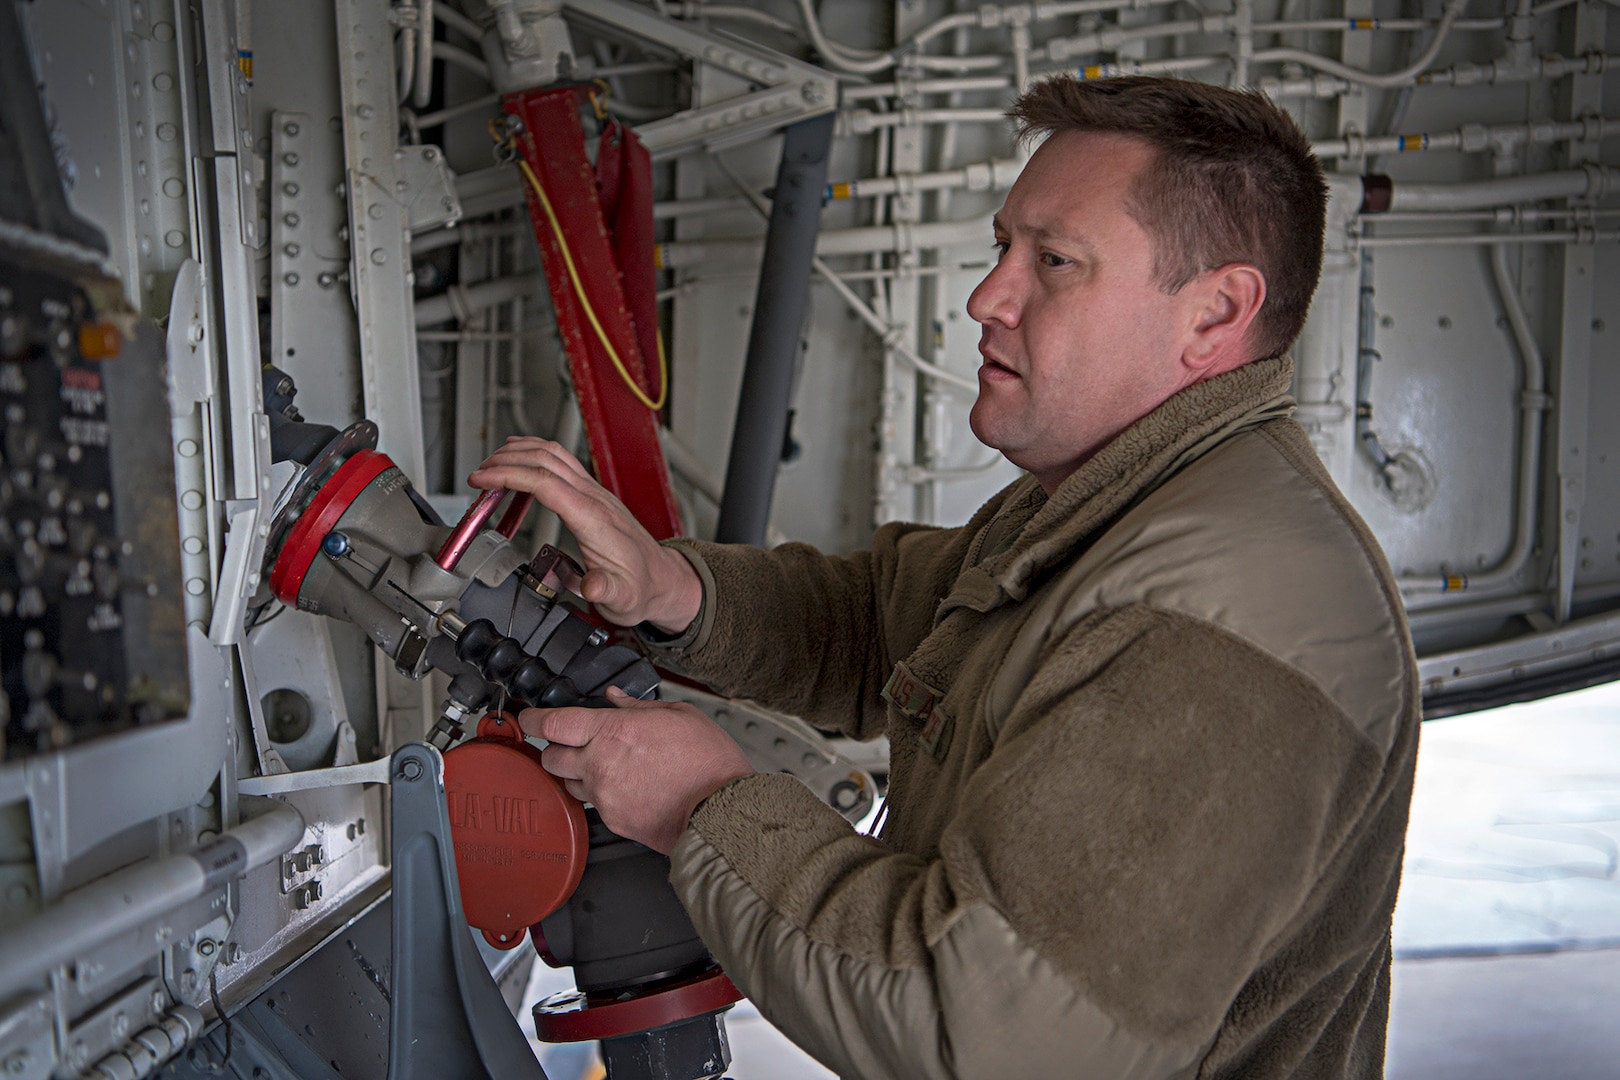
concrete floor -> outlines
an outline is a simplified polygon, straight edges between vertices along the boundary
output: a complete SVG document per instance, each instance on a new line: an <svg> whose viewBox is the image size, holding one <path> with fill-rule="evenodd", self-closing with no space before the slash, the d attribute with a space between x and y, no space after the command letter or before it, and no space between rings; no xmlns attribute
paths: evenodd
<svg viewBox="0 0 1620 1080"><path fill-rule="evenodd" d="M1395 969L1386 1080L1597 1080L1620 1077L1620 951L1611 949L1497 957L1397 961Z"/></svg>
<svg viewBox="0 0 1620 1080"><path fill-rule="evenodd" d="M1427 723L1422 735L1402 893L1395 920L1396 961L1386 1077L1390 1080L1595 1080L1620 1077L1620 840L1620 687L1610 684L1554 699Z"/></svg>

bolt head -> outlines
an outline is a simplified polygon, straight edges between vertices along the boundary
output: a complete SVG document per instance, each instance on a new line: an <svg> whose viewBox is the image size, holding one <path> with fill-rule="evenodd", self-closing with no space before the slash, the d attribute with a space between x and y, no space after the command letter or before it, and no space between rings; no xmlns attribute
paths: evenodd
<svg viewBox="0 0 1620 1080"><path fill-rule="evenodd" d="M409 781L414 781L420 778L423 774L423 768L419 761L413 760L406 760L402 765L400 771L402 777Z"/></svg>

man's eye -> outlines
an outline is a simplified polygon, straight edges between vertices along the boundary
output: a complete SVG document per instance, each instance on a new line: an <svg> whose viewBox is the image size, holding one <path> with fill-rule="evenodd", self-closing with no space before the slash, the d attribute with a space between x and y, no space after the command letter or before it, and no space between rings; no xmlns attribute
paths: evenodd
<svg viewBox="0 0 1620 1080"><path fill-rule="evenodd" d="M1039 257L1042 263L1048 267L1054 268L1066 265L1071 261L1064 257L1050 252L1043 252Z"/></svg>
<svg viewBox="0 0 1620 1080"><path fill-rule="evenodd" d="M993 249L997 252L998 258L1005 255L1009 248L1009 242L1002 240L995 240L992 244Z"/></svg>

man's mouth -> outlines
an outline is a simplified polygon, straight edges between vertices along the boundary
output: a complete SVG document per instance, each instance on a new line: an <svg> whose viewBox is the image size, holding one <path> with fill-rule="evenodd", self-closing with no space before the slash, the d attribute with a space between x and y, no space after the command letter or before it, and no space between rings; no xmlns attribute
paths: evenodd
<svg viewBox="0 0 1620 1080"><path fill-rule="evenodd" d="M981 349L982 365L979 371L981 377L997 381L1020 378L1019 374L1014 370L998 360L991 354Z"/></svg>

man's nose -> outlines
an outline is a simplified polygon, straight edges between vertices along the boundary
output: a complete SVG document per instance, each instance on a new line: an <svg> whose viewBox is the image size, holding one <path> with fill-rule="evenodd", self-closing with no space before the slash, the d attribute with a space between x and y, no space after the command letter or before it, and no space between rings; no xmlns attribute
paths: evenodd
<svg viewBox="0 0 1620 1080"><path fill-rule="evenodd" d="M967 302L966 309L971 318L982 324L995 321L1011 329L1018 324L1021 307L1018 297L1016 275L1011 272L1007 258L1003 257L972 292Z"/></svg>

